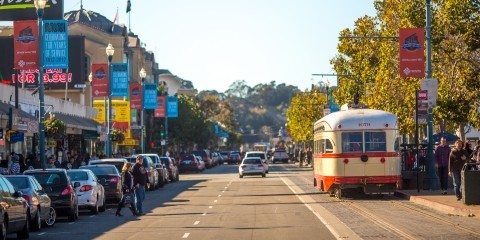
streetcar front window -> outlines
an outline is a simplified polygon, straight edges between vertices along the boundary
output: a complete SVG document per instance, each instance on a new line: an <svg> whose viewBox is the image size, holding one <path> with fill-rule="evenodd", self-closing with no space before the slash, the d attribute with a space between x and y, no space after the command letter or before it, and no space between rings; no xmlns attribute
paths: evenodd
<svg viewBox="0 0 480 240"><path fill-rule="evenodd" d="M386 152L386 133L384 132L365 132L365 151L368 152Z"/></svg>
<svg viewBox="0 0 480 240"><path fill-rule="evenodd" d="M342 152L362 152L363 150L363 141L362 132L342 132Z"/></svg>

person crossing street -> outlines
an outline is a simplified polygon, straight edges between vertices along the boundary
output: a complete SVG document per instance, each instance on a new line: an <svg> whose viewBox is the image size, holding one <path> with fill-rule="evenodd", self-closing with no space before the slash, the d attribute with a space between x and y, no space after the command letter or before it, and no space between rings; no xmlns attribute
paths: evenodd
<svg viewBox="0 0 480 240"><path fill-rule="evenodd" d="M142 204L145 199L145 187L147 179L146 176L146 171L143 165L143 156L139 154L136 158L136 162L134 166L133 167L133 171L132 171L134 179L135 192L137 199L137 215L139 216L144 215L143 208Z"/></svg>

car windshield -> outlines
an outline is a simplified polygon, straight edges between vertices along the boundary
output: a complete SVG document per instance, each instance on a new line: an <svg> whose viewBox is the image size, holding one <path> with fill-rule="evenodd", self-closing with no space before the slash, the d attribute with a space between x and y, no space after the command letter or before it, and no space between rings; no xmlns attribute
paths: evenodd
<svg viewBox="0 0 480 240"><path fill-rule="evenodd" d="M88 174L86 172L82 171L69 171L67 172L72 182L73 181L87 181L88 179Z"/></svg>
<svg viewBox="0 0 480 240"><path fill-rule="evenodd" d="M263 153L248 153L248 157L258 157L262 159L266 158L265 157L265 154Z"/></svg>
<svg viewBox="0 0 480 240"><path fill-rule="evenodd" d="M119 172L115 171L115 168L111 167L103 167L97 166L99 167L93 167L83 166L80 168L84 168L92 170L93 173L98 176L101 175L111 175L113 174L115 175Z"/></svg>
<svg viewBox="0 0 480 240"><path fill-rule="evenodd" d="M246 164L259 164L261 163L260 159L256 158L253 158L249 159L244 159L243 163Z"/></svg>
<svg viewBox="0 0 480 240"><path fill-rule="evenodd" d="M106 164L110 164L115 166L119 172L121 172L124 164L124 162L119 161L117 162L91 162L90 165L97 165Z"/></svg>
<svg viewBox="0 0 480 240"><path fill-rule="evenodd" d="M7 177L7 178L12 184L16 189L25 189L29 188L28 183L28 179L25 177Z"/></svg>
<svg viewBox="0 0 480 240"><path fill-rule="evenodd" d="M51 186L62 185L62 178L60 174L58 173L34 173L32 174L42 186Z"/></svg>
<svg viewBox="0 0 480 240"><path fill-rule="evenodd" d="M160 159L163 164L168 166L170 163L168 158L160 158Z"/></svg>

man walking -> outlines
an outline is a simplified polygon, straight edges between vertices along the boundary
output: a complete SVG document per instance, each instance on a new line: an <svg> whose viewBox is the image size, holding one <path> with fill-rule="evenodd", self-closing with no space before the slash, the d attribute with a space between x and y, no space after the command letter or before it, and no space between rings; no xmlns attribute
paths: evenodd
<svg viewBox="0 0 480 240"><path fill-rule="evenodd" d="M139 216L144 215L143 211L142 204L145 198L145 187L147 179L146 178L146 171L143 165L143 156L139 155L136 158L136 162L134 166L133 167L133 171L132 171L134 179L135 192L137 200L137 215Z"/></svg>
<svg viewBox="0 0 480 240"><path fill-rule="evenodd" d="M449 146L448 147L447 142L445 137L441 137L440 144L435 150L435 160L436 166L438 173L442 194L446 195L447 194L448 184L448 170L449 158L451 150Z"/></svg>
<svg viewBox="0 0 480 240"><path fill-rule="evenodd" d="M461 190L461 171L463 166L466 162L468 154L467 150L463 149L463 144L462 140L457 140L455 143L455 147L451 152L449 158L449 176L452 176L453 180L454 187L454 191L458 201L462 199Z"/></svg>

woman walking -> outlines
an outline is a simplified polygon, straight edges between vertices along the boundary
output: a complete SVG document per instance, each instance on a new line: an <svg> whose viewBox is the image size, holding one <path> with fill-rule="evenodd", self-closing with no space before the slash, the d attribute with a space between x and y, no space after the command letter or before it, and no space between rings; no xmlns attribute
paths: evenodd
<svg viewBox="0 0 480 240"><path fill-rule="evenodd" d="M135 205L134 182L134 178L132 173L132 169L133 167L131 163L127 162L123 164L122 173L122 182L123 196L117 207L116 216L123 216L121 213L121 209L123 208L125 204L130 204L130 210L132 211L133 215L137 214Z"/></svg>

